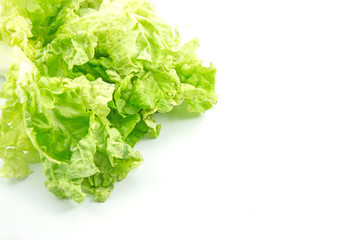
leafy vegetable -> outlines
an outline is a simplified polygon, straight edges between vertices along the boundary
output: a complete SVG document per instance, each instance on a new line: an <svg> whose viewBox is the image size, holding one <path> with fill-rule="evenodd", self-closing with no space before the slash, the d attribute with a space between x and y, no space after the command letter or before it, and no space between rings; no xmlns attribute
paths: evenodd
<svg viewBox="0 0 360 240"><path fill-rule="evenodd" d="M94 195L96 201L105 202L113 188L115 182L123 180L131 170L143 161L141 154L133 150L134 145L148 133L157 138L161 126L156 124L153 114L170 112L174 107L185 102L188 111L202 113L216 104L215 83L216 68L212 64L208 67L203 66L195 52L199 45L198 40L193 40L181 46L180 36L155 13L151 2L141 0L1 0L2 10L0 21L0 41L12 47L7 53L14 52L14 60L6 75L6 82L1 85L0 97L7 100L2 107L0 123L0 156L4 161L0 176L19 178L30 175L29 164L41 162L47 180L45 184L49 191L60 197L70 198L79 203L86 198L85 192Z"/></svg>

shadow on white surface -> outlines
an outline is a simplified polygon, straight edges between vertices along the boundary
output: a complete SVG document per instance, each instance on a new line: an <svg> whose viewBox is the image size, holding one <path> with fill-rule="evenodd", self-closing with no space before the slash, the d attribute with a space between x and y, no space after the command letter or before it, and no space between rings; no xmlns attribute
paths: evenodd
<svg viewBox="0 0 360 240"><path fill-rule="evenodd" d="M155 115L157 119L157 117L160 117L162 121L166 121L166 123L176 121L181 121L195 119L201 117L201 115L200 113L188 112L185 104L183 104L179 106L174 108L171 112L163 114L156 113L158 114Z"/></svg>

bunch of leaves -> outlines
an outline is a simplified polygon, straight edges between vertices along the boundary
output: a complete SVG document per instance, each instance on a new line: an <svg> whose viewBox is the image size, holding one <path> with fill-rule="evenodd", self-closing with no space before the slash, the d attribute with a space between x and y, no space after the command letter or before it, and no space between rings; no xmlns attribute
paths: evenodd
<svg viewBox="0 0 360 240"><path fill-rule="evenodd" d="M157 15L151 2L142 0L2 0L1 4L3 8L0 19L0 41L14 48L14 62L8 71L0 92L0 97L7 100L2 109L0 124L0 156L4 161L0 176L20 178L28 176L31 172L29 164L41 162L47 180L45 184L49 191L60 197L72 199L77 202L82 202L86 197L86 192L94 195L96 201L105 201L113 189L115 182L123 180L131 170L143 161L141 154L133 150L134 145L148 133L157 138L161 126L156 124L153 114L169 112L176 106L184 103L188 111L203 113L217 102L215 91L215 78L216 70L213 64L208 67L204 67L194 51L200 46L196 39L182 45L179 35Z"/></svg>

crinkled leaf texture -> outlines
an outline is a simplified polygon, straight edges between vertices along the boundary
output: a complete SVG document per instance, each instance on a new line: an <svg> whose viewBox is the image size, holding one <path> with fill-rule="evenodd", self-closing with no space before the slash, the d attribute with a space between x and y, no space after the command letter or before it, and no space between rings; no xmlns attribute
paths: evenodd
<svg viewBox="0 0 360 240"><path fill-rule="evenodd" d="M194 51L200 46L196 39L182 45L178 34L157 15L150 1L140 0L1 0L2 10L0 21L0 41L14 48L16 57L6 76L6 82L1 86L0 97L7 100L2 109L0 124L0 156L4 161L0 174L6 177L25 177L30 173L29 164L41 162L47 179L46 187L57 196L81 202L86 198L86 192L94 195L96 201L105 202L113 188L115 182L123 180L131 170L142 162L142 156L132 148L148 133L154 137L158 136L161 128L155 121L153 114L170 112L175 106L185 103L187 111L203 113L216 103L215 84L216 69L212 63L209 67L204 67Z"/></svg>

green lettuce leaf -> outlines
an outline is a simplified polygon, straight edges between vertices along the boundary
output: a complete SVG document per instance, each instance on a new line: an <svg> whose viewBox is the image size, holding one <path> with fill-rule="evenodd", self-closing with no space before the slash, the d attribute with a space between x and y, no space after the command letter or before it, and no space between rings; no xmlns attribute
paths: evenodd
<svg viewBox="0 0 360 240"><path fill-rule="evenodd" d="M25 77L28 63L26 58L20 49L16 49L17 61L22 63L17 65L12 65L7 75L7 81L3 83L0 92L0 98L7 99L6 103L1 107L0 126L0 158L3 158L4 163L0 172L0 176L5 177L9 177L22 178L28 176L31 172L29 164L40 162L40 157L26 133L23 118L23 109L20 98L16 93L17 85L17 81Z"/></svg>
<svg viewBox="0 0 360 240"><path fill-rule="evenodd" d="M1 157L5 160L1 175L11 177L26 177L29 173L28 164L41 161L44 169L44 173L48 180L45 185L55 195L66 198L70 198L79 203L86 198L83 188L94 194L97 201L104 201L109 195L114 183L123 179L131 169L139 165L143 157L122 140L120 132L115 128L111 127L107 117L111 111L107 104L112 100L115 85L100 80L88 81L84 76L74 79L42 77L36 67L24 56L18 65L14 64L8 74L0 95L8 100L2 112L1 124ZM89 181L84 182L84 188L81 183L90 177L95 177L95 175L112 180L99 185L91 185Z"/></svg>

